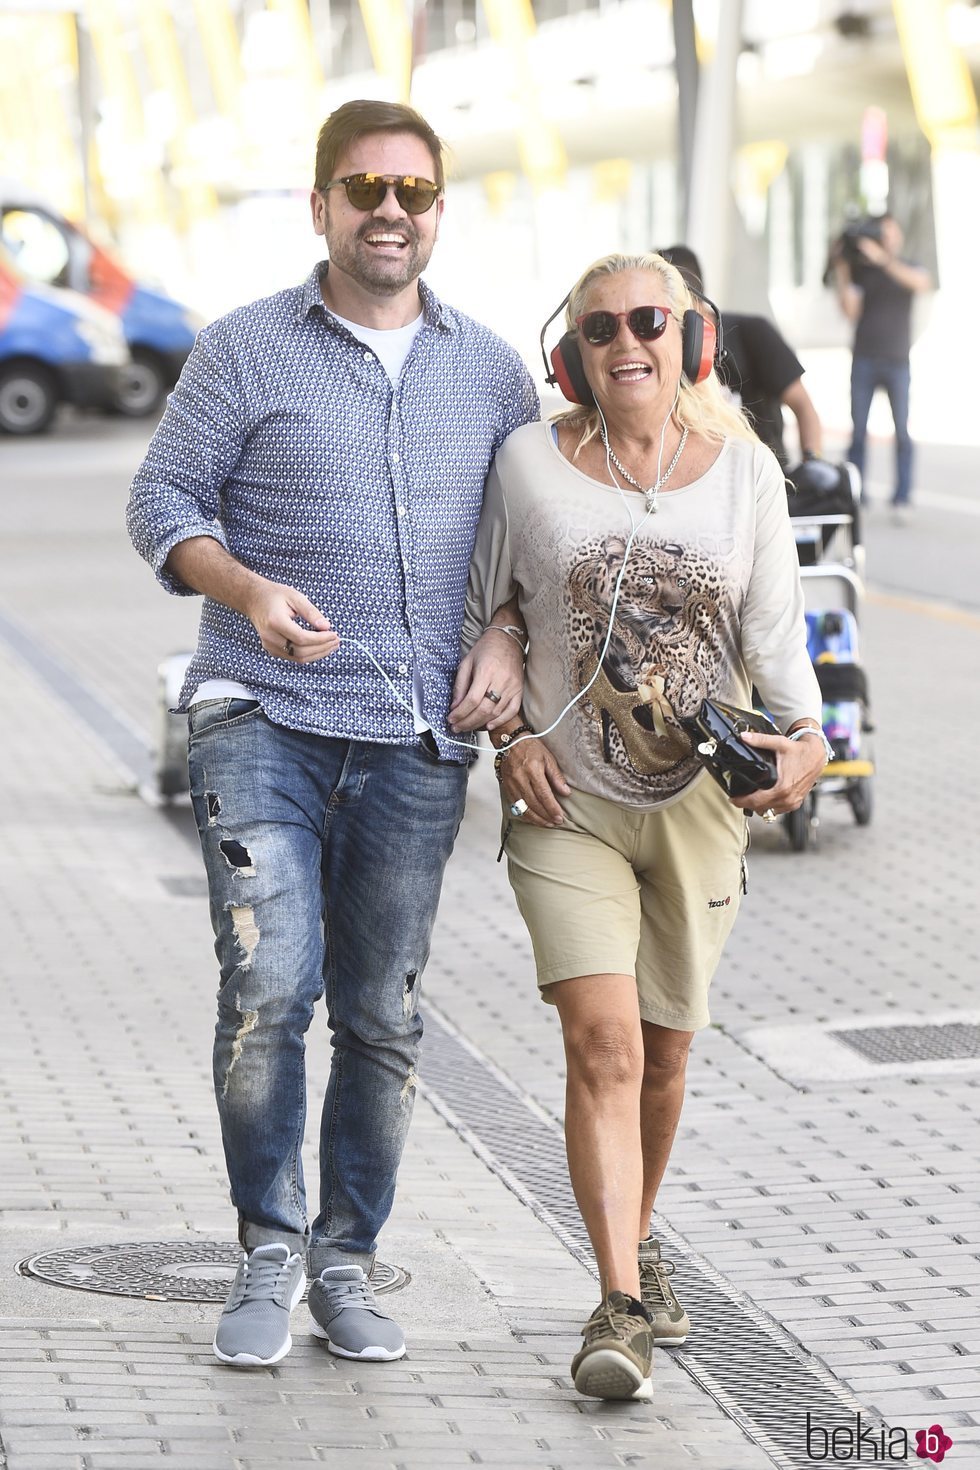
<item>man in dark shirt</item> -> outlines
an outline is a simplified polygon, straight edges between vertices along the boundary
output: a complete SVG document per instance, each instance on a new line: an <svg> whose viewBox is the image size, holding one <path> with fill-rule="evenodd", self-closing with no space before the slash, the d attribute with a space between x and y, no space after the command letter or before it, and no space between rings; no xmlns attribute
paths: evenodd
<svg viewBox="0 0 980 1470"><path fill-rule="evenodd" d="M803 366L775 326L764 316L724 312L722 318L726 355L718 369L719 378L749 417L759 437L774 453L784 470L788 462L783 436L783 405L789 407L798 422L801 456L820 456L822 447L821 425L813 403L802 383ZM703 290L700 262L693 251L681 244L658 252L679 270L688 285L698 292Z"/></svg>
<svg viewBox="0 0 980 1470"><path fill-rule="evenodd" d="M895 428L896 480L891 503L901 514L910 502L913 450L908 427L912 298L932 285L927 271L899 258L904 236L896 220L886 213L877 220L880 239L859 235L855 245L863 261L853 267L845 253L843 236L832 249L833 282L841 305L848 318L855 322L851 378L852 443L848 455L863 477L868 417L876 388L886 389Z"/></svg>

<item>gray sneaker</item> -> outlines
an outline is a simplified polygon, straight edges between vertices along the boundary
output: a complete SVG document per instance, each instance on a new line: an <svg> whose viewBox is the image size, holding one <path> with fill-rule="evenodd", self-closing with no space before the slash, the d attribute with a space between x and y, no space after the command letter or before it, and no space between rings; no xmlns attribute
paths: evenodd
<svg viewBox="0 0 980 1470"><path fill-rule="evenodd" d="M641 1298L649 1313L653 1324L654 1344L660 1346L678 1346L685 1342L691 1330L689 1317L677 1299L669 1279L675 1269L674 1262L661 1260L659 1241L651 1238L639 1243L638 1254L640 1276Z"/></svg>
<svg viewBox="0 0 980 1470"><path fill-rule="evenodd" d="M406 1350L404 1335L396 1323L382 1313L377 1304L371 1284L361 1268L356 1266L341 1266L324 1269L311 1286L308 1302L313 1319L312 1333L327 1342L329 1352L345 1358L388 1361L401 1358Z"/></svg>
<svg viewBox="0 0 980 1470"><path fill-rule="evenodd" d="M243 1257L216 1331L213 1346L216 1357L222 1362L238 1366L270 1366L285 1357L292 1345L289 1327L290 1312L301 1298L306 1282L302 1256L291 1253L285 1244L269 1244L257 1247Z"/></svg>

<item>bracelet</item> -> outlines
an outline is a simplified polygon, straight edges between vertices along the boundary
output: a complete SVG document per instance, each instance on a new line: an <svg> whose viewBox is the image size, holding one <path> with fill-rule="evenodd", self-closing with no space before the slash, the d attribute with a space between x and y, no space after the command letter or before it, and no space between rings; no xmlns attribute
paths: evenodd
<svg viewBox="0 0 980 1470"><path fill-rule="evenodd" d="M822 729L807 725L799 728L786 737L791 741L796 741L808 735L818 738L823 745L827 764L836 759L836 754Z"/></svg>
<svg viewBox="0 0 980 1470"><path fill-rule="evenodd" d="M520 736L524 734L532 735L536 734L531 727L524 722L510 732L502 732L500 739L500 744L497 748L498 754L502 752L506 753L507 748Z"/></svg>
<svg viewBox="0 0 980 1470"><path fill-rule="evenodd" d="M501 737L501 742L494 757L494 770L498 783L502 778L502 764L508 753L510 745L521 735L534 735L535 733L528 724L522 724L512 731L504 733Z"/></svg>
<svg viewBox="0 0 980 1470"><path fill-rule="evenodd" d="M490 623L484 631L499 631L509 636L519 643L526 657L528 650L528 646L527 636L524 630L515 625L497 625Z"/></svg>

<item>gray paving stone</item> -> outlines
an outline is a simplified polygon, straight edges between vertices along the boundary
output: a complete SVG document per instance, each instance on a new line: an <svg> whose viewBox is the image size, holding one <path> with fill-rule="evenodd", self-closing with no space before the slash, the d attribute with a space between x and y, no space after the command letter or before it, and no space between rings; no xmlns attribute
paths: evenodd
<svg viewBox="0 0 980 1470"><path fill-rule="evenodd" d="M81 1455L69 1449L63 1454L46 1450L36 1453L30 1450L18 1452L17 1463L18 1470L88 1470ZM133 1466L126 1469L133 1470Z"/></svg>
<svg viewBox="0 0 980 1470"><path fill-rule="evenodd" d="M121 1454L114 1450L93 1457L88 1470L97 1466L97 1470L237 1470L238 1460L232 1461L225 1456L215 1458L201 1451L188 1455L167 1453L163 1458L160 1454L150 1455L134 1455L128 1452Z"/></svg>
<svg viewBox="0 0 980 1470"><path fill-rule="evenodd" d="M66 1409L62 1406L52 1411L41 1408L18 1410L5 1410L1 1421L8 1433L19 1427L35 1427L47 1426L55 1429L84 1427L87 1432L101 1432L104 1426L126 1424L132 1426L148 1424L147 1415L137 1407L126 1409L107 1409L103 1406L98 1409L97 1416L86 1412Z"/></svg>

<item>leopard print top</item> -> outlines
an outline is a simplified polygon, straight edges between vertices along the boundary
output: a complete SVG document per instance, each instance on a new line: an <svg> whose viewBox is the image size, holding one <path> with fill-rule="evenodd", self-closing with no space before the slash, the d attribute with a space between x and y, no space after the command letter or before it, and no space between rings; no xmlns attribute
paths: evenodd
<svg viewBox="0 0 980 1470"><path fill-rule="evenodd" d="M548 425L534 423L516 431L500 450L490 475L471 573L464 644L471 644L499 606L517 591L530 635L523 712L534 729L544 731L574 698L573 706L545 738L572 786L632 807L647 809L681 797L701 768L677 719L694 712L707 694L746 706L754 683L782 728L803 717L820 719L820 695L806 649L802 593L782 474L770 451L748 442L727 440L711 469L690 485L662 494L656 514L646 518L643 497L596 482L562 458ZM638 529L627 554L631 516Z"/></svg>

